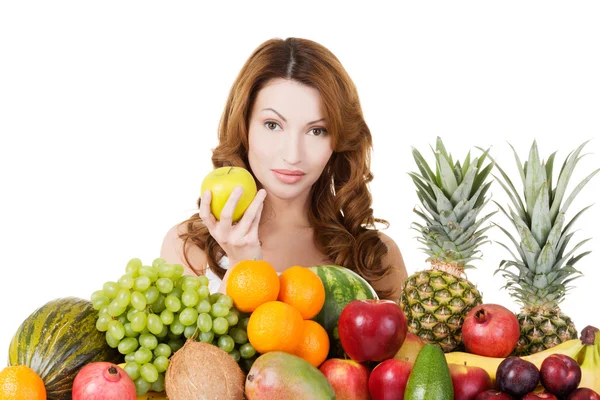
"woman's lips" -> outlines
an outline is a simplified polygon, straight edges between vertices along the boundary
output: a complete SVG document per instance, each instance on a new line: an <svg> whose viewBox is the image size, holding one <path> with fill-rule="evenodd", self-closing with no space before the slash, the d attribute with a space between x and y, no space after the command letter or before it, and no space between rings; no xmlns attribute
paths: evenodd
<svg viewBox="0 0 600 400"><path fill-rule="evenodd" d="M301 171L283 170L273 169L272 171L276 177L278 179L284 183L288 184L292 184L300 181L305 174Z"/></svg>

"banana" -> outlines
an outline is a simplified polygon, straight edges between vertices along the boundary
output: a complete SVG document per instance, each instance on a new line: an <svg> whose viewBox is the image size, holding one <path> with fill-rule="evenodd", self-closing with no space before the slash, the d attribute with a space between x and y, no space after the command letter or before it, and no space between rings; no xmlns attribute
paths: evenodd
<svg viewBox="0 0 600 400"><path fill-rule="evenodd" d="M579 386L581 388L588 388L600 393L600 331L599 331L592 327L586 327L582 333L582 341L587 344L585 350L578 361L581 368L581 380Z"/></svg>
<svg viewBox="0 0 600 400"><path fill-rule="evenodd" d="M447 363L452 364L457 364L471 366L476 366L482 368L488 372L493 382L495 382L496 372L499 365L505 358L497 358L482 356L464 352L451 352L445 354ZM533 363L539 369L544 359L553 354L563 354L577 360L577 356L585 346L580 339L572 339L546 350L527 356L520 357L523 359Z"/></svg>

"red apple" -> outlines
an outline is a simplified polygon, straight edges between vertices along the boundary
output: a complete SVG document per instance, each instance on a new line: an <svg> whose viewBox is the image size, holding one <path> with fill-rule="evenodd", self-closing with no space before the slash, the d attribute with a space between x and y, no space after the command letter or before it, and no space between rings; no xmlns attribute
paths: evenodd
<svg viewBox="0 0 600 400"><path fill-rule="evenodd" d="M414 363L418 354L424 345L424 341L418 336L410 332L407 332L405 339L401 347L394 357L394 358Z"/></svg>
<svg viewBox="0 0 600 400"><path fill-rule="evenodd" d="M336 399L341 400L369 400L369 389L368 385L369 375L369 371L367 367L355 361L335 358L326 360L319 369L325 376L335 391Z"/></svg>
<svg viewBox="0 0 600 400"><path fill-rule="evenodd" d="M482 368L473 366L468 366L456 364L448 364L454 390L454 400L473 400L480 393L493 389L493 386L491 378L487 371Z"/></svg>
<svg viewBox="0 0 600 400"><path fill-rule="evenodd" d="M547 391L552 393L561 398L565 397L577 388L581 380L581 369L577 362L571 357L561 354L552 354L543 360L540 370L540 379L542 384Z"/></svg>
<svg viewBox="0 0 600 400"><path fill-rule="evenodd" d="M579 388L574 391L568 396L567 400L600 400L600 396L598 393L591 389L587 388Z"/></svg>
<svg viewBox="0 0 600 400"><path fill-rule="evenodd" d="M392 358L401 347L405 339L407 331L407 320L402 310L395 302L387 300L354 300L347 304L342 311L338 321L338 333L343 348L350 358L358 362L371 361L381 361Z"/></svg>
<svg viewBox="0 0 600 400"><path fill-rule="evenodd" d="M514 400L512 396L504 392L502 392L494 390L488 390L486 391L481 393L476 396L474 400Z"/></svg>
<svg viewBox="0 0 600 400"><path fill-rule="evenodd" d="M518 320L514 313L501 305L493 304L482 304L471 309L465 318L462 328L462 338L465 346L468 352L483 356L504 358L509 355L515 347L520 337L520 328Z"/></svg>
<svg viewBox="0 0 600 400"><path fill-rule="evenodd" d="M373 369L369 378L369 391L372 400L403 400L406 386L413 364L409 362L393 358L382 362Z"/></svg>
<svg viewBox="0 0 600 400"><path fill-rule="evenodd" d="M554 400L558 400L558 399L554 394L547 392L532 392L527 394L521 399L524 400L536 400L545 399Z"/></svg>

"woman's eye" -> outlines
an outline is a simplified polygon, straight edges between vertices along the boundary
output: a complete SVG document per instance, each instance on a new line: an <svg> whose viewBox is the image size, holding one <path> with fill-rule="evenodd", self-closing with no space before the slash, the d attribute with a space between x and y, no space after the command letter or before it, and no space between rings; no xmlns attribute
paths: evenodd
<svg viewBox="0 0 600 400"><path fill-rule="evenodd" d="M326 134L327 132L327 130L323 128L314 128L310 130L314 136L321 136Z"/></svg>
<svg viewBox="0 0 600 400"><path fill-rule="evenodd" d="M264 125L270 130L275 130L270 128L272 127L269 126L279 126L279 124L275 122L271 121L266 121Z"/></svg>

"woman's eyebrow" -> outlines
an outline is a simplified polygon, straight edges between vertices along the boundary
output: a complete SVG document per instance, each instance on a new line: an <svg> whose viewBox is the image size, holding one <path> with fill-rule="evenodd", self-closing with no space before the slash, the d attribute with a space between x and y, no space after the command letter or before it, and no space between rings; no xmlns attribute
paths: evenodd
<svg viewBox="0 0 600 400"><path fill-rule="evenodd" d="M278 112L272 108L266 108L260 111L272 111L278 115L284 122L287 122L286 118L284 117ZM322 118L317 120L308 122L307 125L310 125L321 121L325 121L325 118Z"/></svg>

